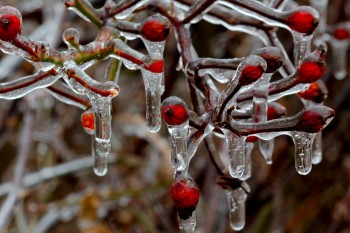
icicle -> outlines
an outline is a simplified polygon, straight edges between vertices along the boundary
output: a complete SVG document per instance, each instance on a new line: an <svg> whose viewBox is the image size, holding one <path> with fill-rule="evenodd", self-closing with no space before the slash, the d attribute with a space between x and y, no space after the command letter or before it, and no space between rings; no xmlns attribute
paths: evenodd
<svg viewBox="0 0 350 233"><path fill-rule="evenodd" d="M349 37L344 39L340 39L332 38L330 41L331 46L332 50L333 64L333 72L334 76L337 80L341 80L345 78L347 75L347 66L348 50L350 42L350 34L348 34Z"/></svg>
<svg viewBox="0 0 350 233"><path fill-rule="evenodd" d="M95 142L95 138L93 135L91 138L91 150L93 161L93 170L96 176L105 176L108 170L107 163L108 165L108 157L106 156L102 156L96 153Z"/></svg>
<svg viewBox="0 0 350 233"><path fill-rule="evenodd" d="M311 35L304 35L300 33L296 32L292 32L293 39L294 43L294 51L295 67L299 67L299 66L306 55L310 53L311 41L313 36Z"/></svg>
<svg viewBox="0 0 350 233"><path fill-rule="evenodd" d="M319 164L321 162L322 158L322 132L318 132L320 133L317 133L313 143L312 156L312 164Z"/></svg>
<svg viewBox="0 0 350 233"><path fill-rule="evenodd" d="M179 223L179 225L180 233L193 233L195 229L196 223L196 219L195 215L196 211L193 211L191 216L187 219L186 220L179 218L178 217Z"/></svg>
<svg viewBox="0 0 350 233"><path fill-rule="evenodd" d="M172 144L172 162L175 174L181 174L185 176L187 175L188 166L189 162L187 144L188 135L189 131L189 123L188 112L186 104L180 99L176 97L169 97L163 101L161 109L162 116L167 125L169 133L171 134Z"/></svg>
<svg viewBox="0 0 350 233"><path fill-rule="evenodd" d="M268 120L268 108L267 104L268 94L268 87L272 74L268 73L265 73L258 81L255 85L254 87L253 104L253 117L255 122L264 122ZM274 145L274 140L261 140L263 139L259 140L259 147L262 154L266 160L268 164L272 164L272 156Z"/></svg>
<svg viewBox="0 0 350 233"><path fill-rule="evenodd" d="M88 92L88 97L90 100L95 117L95 126L96 124L95 131L96 131L95 136L95 149L97 153L94 158L94 171L99 175L105 175L107 171L107 167L108 155L110 151L111 147L110 141L111 137L111 108L110 110L111 104L111 97L103 97L97 94L92 92Z"/></svg>
<svg viewBox="0 0 350 233"><path fill-rule="evenodd" d="M295 145L295 167L299 174L304 175L308 174L311 170L312 166L312 147L314 138L316 134L314 133L309 133L296 131L291 133L291 135Z"/></svg>
<svg viewBox="0 0 350 233"><path fill-rule="evenodd" d="M159 131L161 122L160 106L161 102L161 94L162 90L161 85L162 81L163 73L153 73L147 70L142 68L141 70L145 86L146 102L146 120L149 131L154 133Z"/></svg>
<svg viewBox="0 0 350 233"><path fill-rule="evenodd" d="M245 203L247 196L246 192L241 188L238 188L234 190L228 190L226 194L227 194L228 203L229 211L229 219L230 225L233 230L238 231L242 230L245 224Z"/></svg>
<svg viewBox="0 0 350 233"><path fill-rule="evenodd" d="M228 146L230 163L229 164L229 172L232 177L237 178L241 180L245 180L248 179L251 175L251 160L250 155L246 154L245 147L245 138L247 137L240 137L236 135L230 131L225 129L222 129L225 135L227 144Z"/></svg>

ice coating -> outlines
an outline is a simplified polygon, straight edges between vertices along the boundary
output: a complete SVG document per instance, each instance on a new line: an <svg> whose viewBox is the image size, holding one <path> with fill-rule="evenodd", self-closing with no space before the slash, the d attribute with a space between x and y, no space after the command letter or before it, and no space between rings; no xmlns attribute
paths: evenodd
<svg viewBox="0 0 350 233"><path fill-rule="evenodd" d="M253 83L257 81L262 75L266 69L266 63L264 59L256 55L250 55L241 62L237 68L235 75L225 88L221 93L219 97L218 102L220 106L219 115L222 115L227 107L228 103L230 105L236 102L235 101L236 96L245 90L249 89Z"/></svg>
<svg viewBox="0 0 350 233"><path fill-rule="evenodd" d="M298 173L302 175L306 175L311 171L312 165L312 147L314 138L316 134L315 133L311 133L295 131L291 135L295 145L295 151L294 155L295 159L295 166Z"/></svg>
<svg viewBox="0 0 350 233"><path fill-rule="evenodd" d="M225 135L226 141L228 147L229 155L229 172L232 177L237 178L241 180L245 180L249 178L251 175L251 161L250 154L246 154L245 142L245 138L247 137L240 137L236 135L230 131L225 129L221 129Z"/></svg>
<svg viewBox="0 0 350 233"><path fill-rule="evenodd" d="M198 74L202 77L203 76L207 74L211 75L215 80L221 83L226 83L230 81L234 76L235 75L235 71L233 70L228 70L216 68L217 69L206 68L208 69L203 69L199 70Z"/></svg>
<svg viewBox="0 0 350 233"><path fill-rule="evenodd" d="M0 98L7 99L15 99L20 98L29 93L37 89L43 88L51 85L57 81L62 76L55 70L51 70L47 72L39 72L33 75L28 76L8 82L0 84Z"/></svg>
<svg viewBox="0 0 350 233"><path fill-rule="evenodd" d="M228 202L229 214L229 220L231 228L236 231L239 231L243 229L245 225L245 202L247 197L247 193L241 188L238 188L234 190L227 190L226 193Z"/></svg>

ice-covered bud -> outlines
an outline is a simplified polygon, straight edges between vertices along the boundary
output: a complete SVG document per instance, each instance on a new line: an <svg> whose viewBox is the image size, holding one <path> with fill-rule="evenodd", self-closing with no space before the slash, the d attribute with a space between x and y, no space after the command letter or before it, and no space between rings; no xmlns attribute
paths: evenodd
<svg viewBox="0 0 350 233"><path fill-rule="evenodd" d="M170 192L171 199L172 199L177 209L180 219L186 220L187 219L191 216L193 212L196 208L199 200L200 194L199 190L196 184L192 179L188 178L181 178L175 180L171 187Z"/></svg>
<svg viewBox="0 0 350 233"><path fill-rule="evenodd" d="M346 40L350 38L350 34L349 30L348 30L344 28L337 28L333 33L333 37L337 39L338 40Z"/></svg>
<svg viewBox="0 0 350 233"><path fill-rule="evenodd" d="M309 87L306 91L297 93L303 99L311 101L315 103L321 103L327 98L328 92L327 88L322 80L319 80L316 82L311 83Z"/></svg>
<svg viewBox="0 0 350 233"><path fill-rule="evenodd" d="M266 64L265 60L260 57L255 55L251 55L241 62L241 63L237 69L238 73L240 71L241 73L239 79L239 83L241 86L245 86L250 84L256 81L262 76L266 69Z"/></svg>
<svg viewBox="0 0 350 233"><path fill-rule="evenodd" d="M326 70L326 65L325 58L326 50L325 48L321 46L321 47L309 55L304 59L303 60L297 72L297 76L298 76L295 82L296 83L311 83L316 81L320 79L324 74Z"/></svg>
<svg viewBox="0 0 350 233"><path fill-rule="evenodd" d="M267 65L266 73L273 73L277 71L280 67L284 65L285 61L284 55L280 48L274 47L265 47L263 48L259 49L253 53L263 58L266 61Z"/></svg>
<svg viewBox="0 0 350 233"><path fill-rule="evenodd" d="M304 33L302 34L310 35L313 33L317 26L319 22L320 16L318 12L313 8L306 6L302 6L291 12L288 12L286 18L286 23L290 28L291 29L299 33Z"/></svg>
<svg viewBox="0 0 350 233"><path fill-rule="evenodd" d="M8 41L8 42L12 41L21 33L22 19L20 12L15 8L9 6L5 6L0 8L0 39L4 41Z"/></svg>
<svg viewBox="0 0 350 233"><path fill-rule="evenodd" d="M323 129L334 117L334 113L335 114L333 110L327 107L323 106L312 106L314 107L307 108L302 114L295 128L298 131L302 131L310 133L316 133Z"/></svg>
<svg viewBox="0 0 350 233"><path fill-rule="evenodd" d="M94 134L95 132L95 119L94 114L91 110L87 110L81 114L81 122L84 129L86 133L90 134Z"/></svg>
<svg viewBox="0 0 350 233"><path fill-rule="evenodd" d="M163 101L161 108L161 113L162 117L167 124L168 125L174 126L181 125L189 119L189 117L187 107L185 103L180 98L174 97L169 97Z"/></svg>
<svg viewBox="0 0 350 233"><path fill-rule="evenodd" d="M169 34L170 30L170 26L168 21L164 18L164 17L156 15L158 16L152 16L148 18L142 23L140 32L142 37L147 40L154 42L158 42L163 41L166 39Z"/></svg>

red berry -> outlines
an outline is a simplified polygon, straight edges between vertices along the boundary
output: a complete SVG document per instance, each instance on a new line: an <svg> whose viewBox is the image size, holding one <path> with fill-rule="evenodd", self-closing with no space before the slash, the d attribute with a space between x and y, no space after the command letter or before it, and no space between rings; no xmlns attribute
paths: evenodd
<svg viewBox="0 0 350 233"><path fill-rule="evenodd" d="M170 27L165 23L159 20L152 20L145 22L142 26L141 31L141 35L146 39L153 42L157 42L164 41L167 37L168 36L170 31Z"/></svg>
<svg viewBox="0 0 350 233"><path fill-rule="evenodd" d="M336 29L333 33L333 35L336 39L341 40L345 40L350 38L350 34L349 31L343 28L340 28Z"/></svg>
<svg viewBox="0 0 350 233"><path fill-rule="evenodd" d="M298 130L310 133L316 133L323 129L324 126L329 123L330 120L333 119L334 115L334 111L326 107L313 107L313 109L306 110L301 116L296 126L296 130Z"/></svg>
<svg viewBox="0 0 350 233"><path fill-rule="evenodd" d="M248 85L256 81L261 77L264 72L264 71L263 67L259 66L252 66L248 65L243 68L241 75L239 79L239 83L243 86Z"/></svg>
<svg viewBox="0 0 350 233"><path fill-rule="evenodd" d="M21 33L21 20L18 16L11 14L5 14L0 16L0 39L4 41L13 41L17 36L17 35Z"/></svg>
<svg viewBox="0 0 350 233"><path fill-rule="evenodd" d="M318 82L312 82L309 87L306 91L302 92L299 92L298 94L301 98L312 101L316 103L322 103L326 98L328 93L327 89L323 83L318 84ZM320 79L319 81L321 81Z"/></svg>
<svg viewBox="0 0 350 233"><path fill-rule="evenodd" d="M156 61L152 63L148 66L145 66L146 69L154 73L161 73L163 72L164 62L163 60L158 60L160 61Z"/></svg>
<svg viewBox="0 0 350 233"><path fill-rule="evenodd" d="M284 63L285 61L284 56L282 52L279 48L273 47L266 47L258 50L253 54L255 54L261 57L266 61L267 65L266 73L273 73L277 71Z"/></svg>
<svg viewBox="0 0 350 233"><path fill-rule="evenodd" d="M196 209L199 199L200 194L199 190L197 186L192 180L188 178L184 179L179 179L174 182L171 187L170 192L171 199L172 199L178 211L180 219L187 219L191 216L193 211Z"/></svg>
<svg viewBox="0 0 350 233"><path fill-rule="evenodd" d="M188 118L188 113L186 107L181 104L173 104L175 105L170 105L162 107L161 111L162 117L167 124L170 125L180 125L185 122Z"/></svg>
<svg viewBox="0 0 350 233"><path fill-rule="evenodd" d="M313 33L313 32L317 26L319 21L310 11L298 10L300 11L295 12L287 18L287 25L293 30L297 32L302 33L309 35Z"/></svg>
<svg viewBox="0 0 350 233"><path fill-rule="evenodd" d="M302 63L298 70L298 75L297 82L300 83L310 83L314 82L318 80L322 77L326 70L326 65L322 62L315 62L309 61L311 62L306 62Z"/></svg>
<svg viewBox="0 0 350 233"><path fill-rule="evenodd" d="M249 136L246 138L246 142L248 142L252 143L256 142L259 138L255 136Z"/></svg>
<svg viewBox="0 0 350 233"><path fill-rule="evenodd" d="M83 112L81 116L81 121L85 131L90 134L94 133L95 128L94 117L94 113L88 110L88 111Z"/></svg>

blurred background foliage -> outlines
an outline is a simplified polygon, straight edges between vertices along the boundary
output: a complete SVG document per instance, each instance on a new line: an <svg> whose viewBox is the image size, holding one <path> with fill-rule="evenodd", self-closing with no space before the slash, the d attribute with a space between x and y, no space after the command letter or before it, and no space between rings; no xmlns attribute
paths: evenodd
<svg viewBox="0 0 350 233"><path fill-rule="evenodd" d="M6 184L12 183L24 115L29 106L35 110L35 121L31 135L32 148L25 166L24 177L28 184L20 192L20 199L17 203L13 219L6 232L73 232L94 233L117 232L177 232L176 212L168 193L173 177L170 155L169 135L164 124L160 133L152 134L147 131L145 120L145 99L140 71L130 71L123 66L119 83L121 90L119 96L113 100L113 130L111 159L106 177L98 177L94 175L90 166L91 137L84 132L80 122L81 109L60 103L43 90L38 90L18 100L0 100L0 152L1 156L0 171L0 194L5 197ZM332 60L328 54L328 72L323 78L329 89L329 97L324 104L336 110L336 118L323 132L323 161L314 167L309 175L300 177L294 169L294 146L290 137L280 137L276 139L272 165L267 165L257 148L253 152L253 176L248 181L252 190L247 201L247 220L244 232L250 233L265 232L328 232L350 232L350 104L350 77L337 82L331 74ZM61 1L49 0L1 0L0 5L10 5L19 9L23 16L23 35L32 35L46 22L44 33L39 38L50 42L51 46L61 50L66 49L61 37L62 32L67 28L74 27L80 32L82 45L92 41L98 32L94 26L84 21L73 12L65 10ZM201 198L197 211L197 232L233 232L228 225L228 213L226 195L218 185L216 172L202 144L191 162L190 173L199 185L201 192ZM191 26L193 43L200 57L232 58L246 56L262 45L255 38L202 21ZM173 32L167 41L165 53L165 76L166 90L162 98L175 95L183 99L190 106L189 91L183 73L176 70L179 57ZM345 0L330 0L328 16L330 26L350 19L350 2ZM2 82L34 73L33 67L22 59L17 59L8 73L0 71L0 77ZM289 96L280 100L291 115L303 107L297 96ZM107 62L103 61L89 68L88 73L96 79L102 79ZM288 53L292 53L292 39L289 33L281 29L279 35ZM223 139L216 139L219 155L225 160L226 147ZM130 46L144 53L145 49L140 39L128 42ZM10 66L4 54L0 54L0 68ZM97 7L103 5L104 1L96 0L92 3ZM141 13L135 20L144 18L146 13ZM309 1L299 1L301 5Z"/></svg>

